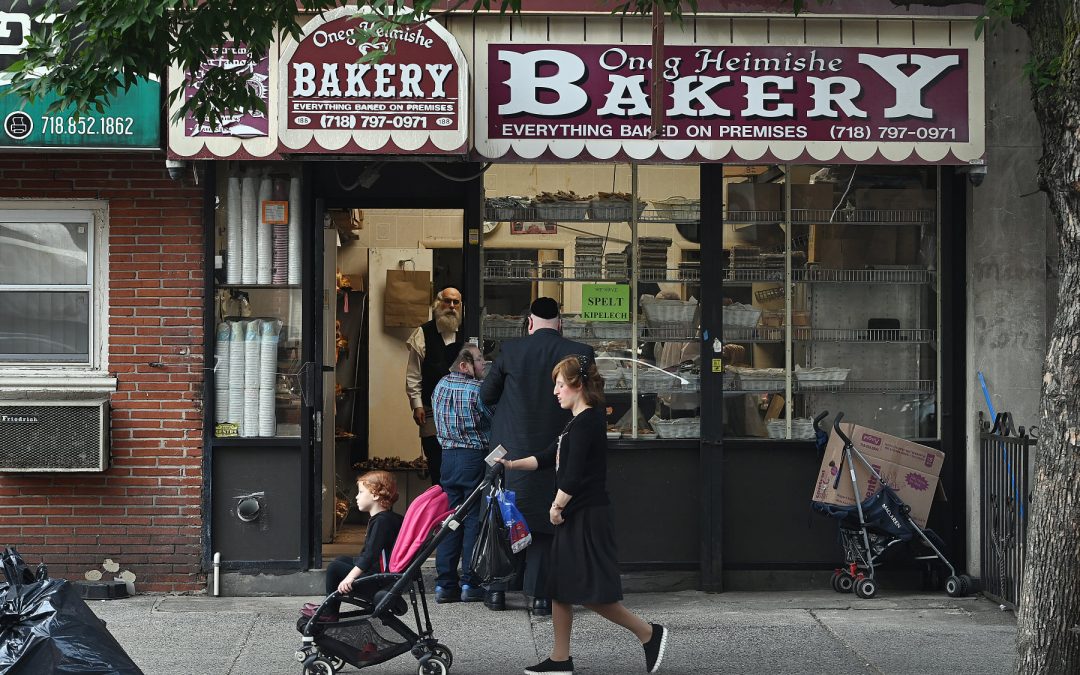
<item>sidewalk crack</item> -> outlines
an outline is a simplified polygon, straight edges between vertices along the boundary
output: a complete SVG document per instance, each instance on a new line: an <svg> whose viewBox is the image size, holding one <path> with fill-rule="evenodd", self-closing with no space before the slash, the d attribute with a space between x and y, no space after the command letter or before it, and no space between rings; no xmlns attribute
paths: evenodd
<svg viewBox="0 0 1080 675"><path fill-rule="evenodd" d="M260 613L256 612L252 616L248 627L243 638L240 642L235 656L226 671L225 675L232 675L233 671L241 657L246 646L250 642L255 631L256 626L260 617Z"/></svg>
<svg viewBox="0 0 1080 675"><path fill-rule="evenodd" d="M868 658L859 651L856 647L841 636L829 626L818 616L814 610L810 609L808 612L813 619L818 625L852 654L864 663L869 670L877 675L885 675L885 672L879 668Z"/></svg>

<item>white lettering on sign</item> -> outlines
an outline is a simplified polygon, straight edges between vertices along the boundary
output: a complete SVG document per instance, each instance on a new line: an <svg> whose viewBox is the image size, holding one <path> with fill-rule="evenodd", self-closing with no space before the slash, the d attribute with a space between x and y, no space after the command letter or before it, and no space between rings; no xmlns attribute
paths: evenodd
<svg viewBox="0 0 1080 675"><path fill-rule="evenodd" d="M453 68L452 64L424 64L423 69L417 64L377 64L373 67L369 64L345 63L325 63L293 62L293 84L291 95L295 97L315 96L329 98L367 97L386 98L400 97L419 98L427 97L436 98L446 97L445 83ZM343 79L346 87L340 86Z"/></svg>
<svg viewBox="0 0 1080 675"><path fill-rule="evenodd" d="M781 93L766 91L767 87L774 87L781 91L794 91L794 79L790 77L765 76L759 77L749 77L743 76L741 81L747 85L746 103L747 103L743 113L745 117L781 118L794 116L794 105L790 103L780 103L774 107L767 107L768 103L781 101Z"/></svg>
<svg viewBox="0 0 1080 675"><path fill-rule="evenodd" d="M948 69L959 65L959 57L955 55L936 57L920 54L901 54L882 56L860 54L858 60L872 69L894 88L896 95L895 105L885 109L885 117L892 119L910 116L920 118L933 119L933 111L922 104L922 93L927 86ZM901 71L901 66L910 64L918 67L910 76Z"/></svg>
<svg viewBox="0 0 1080 675"><path fill-rule="evenodd" d="M547 116L573 115L582 111L589 105L589 98L585 91L574 83L582 79L586 73L585 62L576 55L560 50L537 50L527 53L509 51L499 51L498 58L510 65L511 74L506 83L509 87L510 97L508 102L499 106L498 111L500 115L512 115L526 113ZM536 96L541 89L557 93L557 100L553 103L541 103ZM537 75L541 63L557 65L556 74L541 77Z"/></svg>
<svg viewBox="0 0 1080 675"><path fill-rule="evenodd" d="M808 75L807 80L814 88L812 96L814 107L806 114L812 118L825 117L834 118L839 117L839 112L835 109L834 104L848 117L866 118L868 114L856 106L854 100L861 94L862 88L858 80L847 77L839 77L819 78ZM840 89L834 90L833 85L838 85Z"/></svg>

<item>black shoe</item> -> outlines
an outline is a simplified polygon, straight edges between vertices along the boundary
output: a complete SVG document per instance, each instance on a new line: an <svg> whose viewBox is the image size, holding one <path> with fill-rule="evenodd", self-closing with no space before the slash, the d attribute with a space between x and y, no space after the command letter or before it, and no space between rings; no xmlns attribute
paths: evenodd
<svg viewBox="0 0 1080 675"><path fill-rule="evenodd" d="M534 598L532 605L532 613L537 616L547 616L551 615L551 600L544 598Z"/></svg>
<svg viewBox="0 0 1080 675"><path fill-rule="evenodd" d="M549 658L538 664L525 669L524 671L525 675L573 675L574 671L572 657L565 661L554 661Z"/></svg>
<svg viewBox="0 0 1080 675"><path fill-rule="evenodd" d="M505 598L505 593L502 591L490 591L484 596L483 604L489 609L493 611L502 611L506 609Z"/></svg>
<svg viewBox="0 0 1080 675"><path fill-rule="evenodd" d="M664 626L657 624L651 624L652 630L652 636L649 641L643 644L646 659L647 673L654 673L658 671L664 656L669 632Z"/></svg>
<svg viewBox="0 0 1080 675"><path fill-rule="evenodd" d="M461 600L461 591L457 588L445 588L436 586L435 593L435 602L438 604L455 603Z"/></svg>

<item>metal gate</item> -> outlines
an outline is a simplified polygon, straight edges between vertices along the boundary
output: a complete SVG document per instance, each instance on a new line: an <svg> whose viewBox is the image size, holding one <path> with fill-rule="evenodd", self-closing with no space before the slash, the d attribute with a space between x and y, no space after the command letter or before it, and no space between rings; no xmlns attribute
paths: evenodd
<svg viewBox="0 0 1080 675"><path fill-rule="evenodd" d="M1024 427L1014 428L1011 413L999 413L992 426L980 415L981 491L981 568L982 586L985 593L999 602L1016 608L1020 595L1026 549L1026 529L1031 497L1030 468L1037 439L1026 432Z"/></svg>

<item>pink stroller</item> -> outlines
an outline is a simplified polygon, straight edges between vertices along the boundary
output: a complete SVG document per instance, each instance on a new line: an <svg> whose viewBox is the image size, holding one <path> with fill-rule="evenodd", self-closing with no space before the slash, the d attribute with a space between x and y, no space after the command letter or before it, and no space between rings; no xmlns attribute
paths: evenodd
<svg viewBox="0 0 1080 675"><path fill-rule="evenodd" d="M389 572L361 577L354 584L352 593L345 595L335 592L328 596L313 614L301 616L296 625L304 640L294 656L303 664L303 675L332 675L348 664L362 669L410 652L418 661L418 675L447 675L453 661L452 651L434 638L420 567L450 531L461 526L464 517L478 502L502 467L497 464L472 494L455 510L449 509L447 496L438 485L430 488L410 504L390 559ZM337 621L327 622L324 618L329 600L340 600L341 606ZM399 618L408 613L410 603L416 626L415 631ZM404 601L406 592L411 603Z"/></svg>

